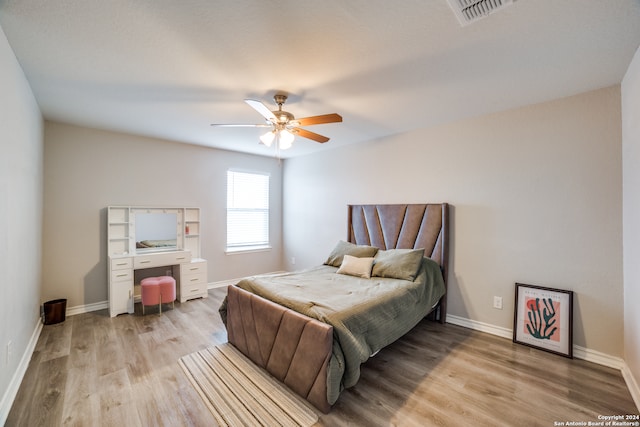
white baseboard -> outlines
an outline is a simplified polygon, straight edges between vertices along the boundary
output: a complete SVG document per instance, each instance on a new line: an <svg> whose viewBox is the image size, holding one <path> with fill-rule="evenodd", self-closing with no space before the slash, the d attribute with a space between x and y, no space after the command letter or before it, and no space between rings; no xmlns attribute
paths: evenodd
<svg viewBox="0 0 640 427"><path fill-rule="evenodd" d="M66 316L69 316L96 311L104 309L108 309L108 301L102 301L100 302L76 306L72 307L68 307L66 311ZM214 282L209 282L207 285L207 289L214 289L224 287L238 283L243 278L238 278L234 279L230 279ZM284 271L275 271L277 272L265 273L266 274L274 274L281 273Z"/></svg>
<svg viewBox="0 0 640 427"><path fill-rule="evenodd" d="M207 288L208 289L213 289L225 287L236 284L240 279L228 279L230 280L226 280L214 282L209 282Z"/></svg>
<svg viewBox="0 0 640 427"><path fill-rule="evenodd" d="M35 328L16 370L0 402L0 425L5 425L7 418L28 367L33 353L42 330L43 325L40 318L37 319Z"/></svg>
<svg viewBox="0 0 640 427"><path fill-rule="evenodd" d="M67 308L66 312L66 316L71 316L84 313L96 311L104 309L108 309L108 301L101 301L103 302L94 303L78 306Z"/></svg>
<svg viewBox="0 0 640 427"><path fill-rule="evenodd" d="M471 329L487 333L505 338L512 339L512 330L505 328L481 322L468 319L453 315L447 314L446 317L446 322L449 323Z"/></svg>
<svg viewBox="0 0 640 427"><path fill-rule="evenodd" d="M95 303L88 304L71 307L68 307L66 311L66 316L69 316L96 311L109 308L108 300ZM231 280L217 282L207 283L207 289L212 289L226 286L228 285L237 283L241 279L237 279ZM139 296L136 300L136 302L139 302Z"/></svg>
<svg viewBox="0 0 640 427"><path fill-rule="evenodd" d="M513 339L513 329L500 327L493 325L464 318L458 316L447 314L446 320L449 323L498 336L509 339ZM626 365L623 359L579 346L573 345L573 357L620 370Z"/></svg>
<svg viewBox="0 0 640 427"><path fill-rule="evenodd" d="M84 313L96 311L104 309L108 309L108 301L102 301L100 302L76 306L72 307L68 307L66 311L66 316L71 316ZM214 289L224 287L235 284L243 278L237 278L235 279L229 279L221 281L213 282L209 282L207 285L207 289ZM269 273L264 274L273 274L282 273L285 271L277 271Z"/></svg>
<svg viewBox="0 0 640 427"><path fill-rule="evenodd" d="M573 357L579 359L620 370L635 403L640 410L640 389L637 382L625 361L621 358L579 346L573 345ZM513 339L513 330L453 315L447 314L446 319L448 323L483 332L509 339Z"/></svg>
<svg viewBox="0 0 640 427"><path fill-rule="evenodd" d="M609 355L605 353L600 352L579 346L575 345L573 347L573 356L578 359L582 359L583 360L601 365L620 370L626 365L623 359Z"/></svg>
<svg viewBox="0 0 640 427"><path fill-rule="evenodd" d="M632 397L635 403L637 409L640 411L640 387L637 382L629 368L626 362L622 370L622 375L626 383Z"/></svg>

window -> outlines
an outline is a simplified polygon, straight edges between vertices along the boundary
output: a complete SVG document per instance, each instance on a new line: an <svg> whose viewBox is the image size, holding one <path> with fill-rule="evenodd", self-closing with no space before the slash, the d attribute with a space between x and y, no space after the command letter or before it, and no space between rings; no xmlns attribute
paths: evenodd
<svg viewBox="0 0 640 427"><path fill-rule="evenodd" d="M227 170L227 252L237 251L269 248L269 174L242 172Z"/></svg>

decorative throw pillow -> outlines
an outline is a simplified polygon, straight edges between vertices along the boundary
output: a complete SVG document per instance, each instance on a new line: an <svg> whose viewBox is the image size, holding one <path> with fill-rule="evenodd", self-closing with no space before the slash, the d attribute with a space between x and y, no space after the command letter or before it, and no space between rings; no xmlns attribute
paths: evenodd
<svg viewBox="0 0 640 427"><path fill-rule="evenodd" d="M337 271L337 273L342 274L365 278L370 278L374 259L373 257L356 257L349 255L344 255L342 263L340 267Z"/></svg>
<svg viewBox="0 0 640 427"><path fill-rule="evenodd" d="M340 267L343 261L344 255L350 255L356 257L374 257L379 249L375 247L364 245L358 245L341 240L337 244L328 257L324 264L336 267Z"/></svg>
<svg viewBox="0 0 640 427"><path fill-rule="evenodd" d="M399 279L413 281L418 273L424 254L424 249L392 249L388 250L382 250L378 251L374 259L374 263L372 273L373 276Z"/></svg>

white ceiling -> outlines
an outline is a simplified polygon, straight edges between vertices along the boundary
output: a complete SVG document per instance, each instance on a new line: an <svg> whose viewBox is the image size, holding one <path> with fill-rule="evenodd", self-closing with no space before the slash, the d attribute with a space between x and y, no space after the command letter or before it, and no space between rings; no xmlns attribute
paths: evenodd
<svg viewBox="0 0 640 427"><path fill-rule="evenodd" d="M263 155L275 154L257 142L263 128L212 128L210 123L262 123L261 117L242 100L250 96L276 109L271 99L278 90L290 94L285 109L300 117L337 112L343 116L344 123L313 126L308 129L332 138L326 145L299 138L282 157L301 155L464 118L563 97L620 83L640 41L640 0L523 0L463 28L445 0L235 0L231 1L193 0L0 0L0 25L26 74L45 119Z"/></svg>

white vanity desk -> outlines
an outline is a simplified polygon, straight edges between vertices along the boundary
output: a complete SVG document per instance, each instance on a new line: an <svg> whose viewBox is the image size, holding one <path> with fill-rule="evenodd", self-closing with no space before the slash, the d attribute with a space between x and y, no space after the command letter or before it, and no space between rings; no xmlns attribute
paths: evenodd
<svg viewBox="0 0 640 427"><path fill-rule="evenodd" d="M151 208L129 207L108 207L108 225L109 313L111 317L125 313L134 313L134 304L139 295L136 291L135 277L137 272L144 275L144 269L157 269L146 275L166 275L168 269L176 280L177 299L182 303L195 298L207 298L207 261L198 257L200 251L199 236L200 229L198 208ZM170 221L175 221L176 248L166 250L136 252L136 214L138 214L138 234L142 233L141 214L169 214Z"/></svg>

